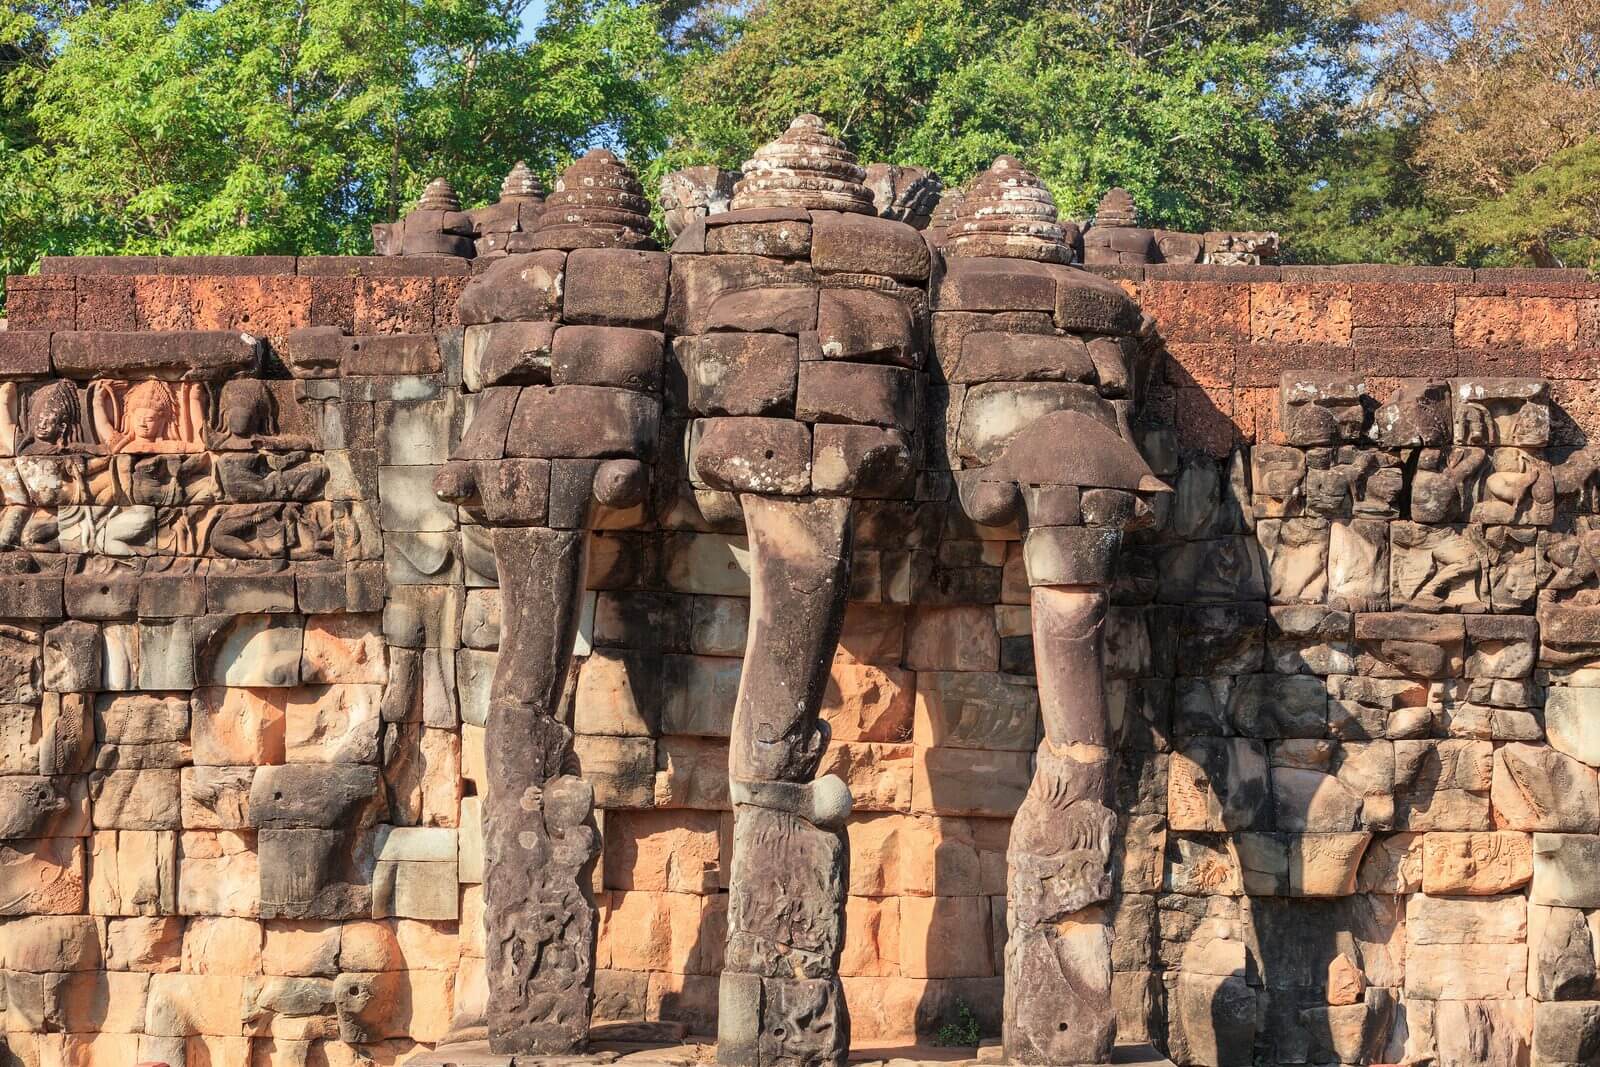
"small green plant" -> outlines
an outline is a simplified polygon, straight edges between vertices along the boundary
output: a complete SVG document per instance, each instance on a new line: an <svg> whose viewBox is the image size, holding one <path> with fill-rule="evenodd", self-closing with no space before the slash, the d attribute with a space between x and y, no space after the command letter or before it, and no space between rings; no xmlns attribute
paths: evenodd
<svg viewBox="0 0 1600 1067"><path fill-rule="evenodd" d="M963 1001L957 1000L954 1010L954 1017L945 1021L938 1030L935 1037L935 1043L942 1046L958 1046L975 1047L979 1044L981 1037L979 1023L968 1005Z"/></svg>

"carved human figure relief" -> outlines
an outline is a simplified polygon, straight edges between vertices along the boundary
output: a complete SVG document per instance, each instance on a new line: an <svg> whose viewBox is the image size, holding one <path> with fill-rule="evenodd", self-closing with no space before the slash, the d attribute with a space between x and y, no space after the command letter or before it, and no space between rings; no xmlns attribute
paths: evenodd
<svg viewBox="0 0 1600 1067"><path fill-rule="evenodd" d="M206 402L204 386L196 382L171 382L150 379L136 383L99 381L89 385L89 404L96 440L110 453L174 453L203 451Z"/></svg>

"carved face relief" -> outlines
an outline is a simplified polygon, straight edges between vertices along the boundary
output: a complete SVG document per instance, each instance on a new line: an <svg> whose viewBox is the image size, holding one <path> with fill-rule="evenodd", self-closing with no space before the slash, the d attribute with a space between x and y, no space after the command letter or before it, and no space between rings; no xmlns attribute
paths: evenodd
<svg viewBox="0 0 1600 1067"><path fill-rule="evenodd" d="M270 403L265 385L256 379L234 380L226 384L222 391L220 402L222 428L228 433L241 438L269 430L270 414Z"/></svg>
<svg viewBox="0 0 1600 1067"><path fill-rule="evenodd" d="M28 427L31 440L27 446L27 451L54 451L76 440L79 407L75 387L69 382L59 381L48 384L34 393L29 404L30 416Z"/></svg>

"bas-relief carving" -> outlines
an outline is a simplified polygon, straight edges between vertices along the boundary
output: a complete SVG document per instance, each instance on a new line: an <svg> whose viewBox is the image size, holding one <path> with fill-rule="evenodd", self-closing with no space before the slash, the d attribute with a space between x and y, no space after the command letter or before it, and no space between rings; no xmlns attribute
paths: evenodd
<svg viewBox="0 0 1600 1067"><path fill-rule="evenodd" d="M173 383L151 379L139 382L96 381L88 387L88 404L95 440L109 453L149 453L196 452L205 450L206 408L205 388L201 382Z"/></svg>

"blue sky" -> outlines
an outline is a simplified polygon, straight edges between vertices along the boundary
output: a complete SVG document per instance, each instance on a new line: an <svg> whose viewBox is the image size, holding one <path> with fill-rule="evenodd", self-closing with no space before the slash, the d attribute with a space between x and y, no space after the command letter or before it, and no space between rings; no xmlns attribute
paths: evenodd
<svg viewBox="0 0 1600 1067"><path fill-rule="evenodd" d="M546 6L544 0L531 0L522 17L522 31L520 39L524 41L530 40L545 14Z"/></svg>

